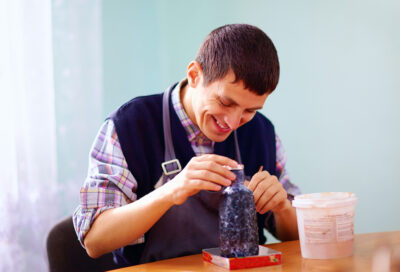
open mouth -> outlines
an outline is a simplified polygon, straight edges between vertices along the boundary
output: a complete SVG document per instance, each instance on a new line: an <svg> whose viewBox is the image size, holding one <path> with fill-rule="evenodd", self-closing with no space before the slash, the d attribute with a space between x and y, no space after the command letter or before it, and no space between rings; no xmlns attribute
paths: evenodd
<svg viewBox="0 0 400 272"><path fill-rule="evenodd" d="M217 127L217 129L218 127L220 131L225 133L230 131L231 130L229 126L225 124L225 125L220 122L213 116L212 117L214 120Z"/></svg>

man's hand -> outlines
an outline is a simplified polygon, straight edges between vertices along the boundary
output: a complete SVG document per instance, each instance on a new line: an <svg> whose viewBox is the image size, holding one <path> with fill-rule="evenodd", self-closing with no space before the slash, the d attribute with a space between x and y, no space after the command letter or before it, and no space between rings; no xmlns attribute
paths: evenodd
<svg viewBox="0 0 400 272"><path fill-rule="evenodd" d="M255 174L247 186L253 193L257 212L263 214L270 210L271 210L275 213L287 208L292 206L291 205L287 198L287 193L281 184L276 176L270 175L267 171L263 171Z"/></svg>
<svg viewBox="0 0 400 272"><path fill-rule="evenodd" d="M227 168L222 166L237 167L238 163L230 158L212 154L208 154L200 156L193 157L182 171L174 178L165 184L164 186L168 187L172 197L172 202L177 205L184 203L187 198L197 193L201 190L219 191L224 186L229 186L236 176Z"/></svg>

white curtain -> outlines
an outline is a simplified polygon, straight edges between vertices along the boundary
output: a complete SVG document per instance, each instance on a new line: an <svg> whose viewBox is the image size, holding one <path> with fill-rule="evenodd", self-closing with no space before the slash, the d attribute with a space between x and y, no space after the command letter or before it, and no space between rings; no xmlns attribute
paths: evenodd
<svg viewBox="0 0 400 272"><path fill-rule="evenodd" d="M1 118L0 135L0 271L47 271L46 237L49 230L57 221L71 214L79 199L79 186L84 180L87 167L87 156L91 142L101 122L101 15L101 0L70 1L54 0L0 0L0 114Z"/></svg>
<svg viewBox="0 0 400 272"><path fill-rule="evenodd" d="M54 219L57 215L56 207L50 204L55 201L54 194L56 179L56 149L53 71L53 64L51 30L51 2L43 0L28 1L16 0L0 0L0 114L1 118L0 149L1 153L0 158L1 173L0 184L0 271L42 271L46 269L45 250L45 237L48 230L46 223Z"/></svg>

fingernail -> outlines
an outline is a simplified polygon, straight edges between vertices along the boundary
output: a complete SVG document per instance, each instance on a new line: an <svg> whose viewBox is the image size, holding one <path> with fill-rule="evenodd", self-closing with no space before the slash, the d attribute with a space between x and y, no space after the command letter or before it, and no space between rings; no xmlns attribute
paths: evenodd
<svg viewBox="0 0 400 272"><path fill-rule="evenodd" d="M225 181L226 186L230 186L231 184L231 180L227 179L226 178L226 183Z"/></svg>

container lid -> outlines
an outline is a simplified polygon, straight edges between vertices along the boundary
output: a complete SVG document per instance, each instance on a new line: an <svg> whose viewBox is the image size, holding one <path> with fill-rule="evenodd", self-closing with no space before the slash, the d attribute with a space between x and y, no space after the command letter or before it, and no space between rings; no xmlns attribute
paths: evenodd
<svg viewBox="0 0 400 272"><path fill-rule="evenodd" d="M222 166L226 168L227 168L227 169L232 171L233 170L242 170L244 169L244 165L242 164L238 164L237 167L233 168L227 165Z"/></svg>
<svg viewBox="0 0 400 272"><path fill-rule="evenodd" d="M354 193L344 192L324 192L320 193L305 194L296 196L293 201L292 205L297 208L332 208L346 206L353 205L357 202L357 198Z"/></svg>

